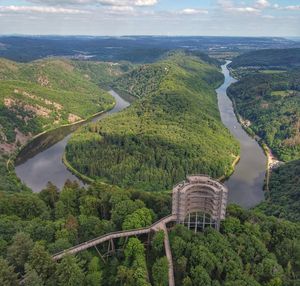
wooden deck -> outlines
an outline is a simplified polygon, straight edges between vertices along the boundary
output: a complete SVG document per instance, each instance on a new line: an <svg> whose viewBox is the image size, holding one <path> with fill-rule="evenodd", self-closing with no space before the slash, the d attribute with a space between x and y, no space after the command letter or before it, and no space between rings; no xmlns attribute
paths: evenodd
<svg viewBox="0 0 300 286"><path fill-rule="evenodd" d="M170 216L165 217L148 227L139 229L124 231L113 232L85 242L58 253L57 253L51 257L56 261L61 259L64 255L71 254L75 254L88 249L94 247L107 241L111 241L114 239L125 237L136 236L149 233L152 231L156 232L163 229L165 235L164 242L165 251L169 264L169 269L168 273L169 281L169 286L175 286L175 285L172 256L171 251L166 224L173 221L176 221L176 216L172 215L168 215Z"/></svg>

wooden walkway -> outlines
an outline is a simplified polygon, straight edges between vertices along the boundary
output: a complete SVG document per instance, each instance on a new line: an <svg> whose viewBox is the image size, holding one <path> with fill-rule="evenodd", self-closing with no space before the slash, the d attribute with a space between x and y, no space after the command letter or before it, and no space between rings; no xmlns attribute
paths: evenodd
<svg viewBox="0 0 300 286"><path fill-rule="evenodd" d="M165 217L151 225L151 226L139 229L124 231L113 232L85 242L55 254L52 257L54 261L60 260L64 255L69 254L75 254L93 247L108 241L113 242L114 239L125 237L136 236L149 233L152 231L156 232L163 229L165 235L164 238L164 244L166 256L168 260L169 264L169 270L168 274L169 280L169 286L175 286L175 285L172 256L171 251L166 224L170 222L176 221L177 216L172 215L168 215L170 216Z"/></svg>
<svg viewBox="0 0 300 286"><path fill-rule="evenodd" d="M175 280L174 275L173 262L171 249L169 241L168 232L165 224L159 224L157 227L157 231L162 230L164 231L164 241L165 253L168 260L169 267L168 270L169 286L175 286Z"/></svg>

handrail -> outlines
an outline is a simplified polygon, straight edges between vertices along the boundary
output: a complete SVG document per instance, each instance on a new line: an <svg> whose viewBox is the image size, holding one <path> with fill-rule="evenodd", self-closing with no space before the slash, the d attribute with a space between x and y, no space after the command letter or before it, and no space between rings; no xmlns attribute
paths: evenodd
<svg viewBox="0 0 300 286"><path fill-rule="evenodd" d="M63 255L71 252L82 247L87 246L85 249L87 249L95 245L93 243L94 242L105 239L101 243L106 241L112 238L117 238L122 236L122 235L126 236L126 234L131 235L133 235L140 232L146 233L150 231L158 225L163 222L167 223L172 221L176 219L174 215L171 215L164 217L151 225L148 227L141 228L129 230L118 231L109 233L98 237L87 241L69 248L57 253L52 256L53 259L56 260L60 259Z"/></svg>

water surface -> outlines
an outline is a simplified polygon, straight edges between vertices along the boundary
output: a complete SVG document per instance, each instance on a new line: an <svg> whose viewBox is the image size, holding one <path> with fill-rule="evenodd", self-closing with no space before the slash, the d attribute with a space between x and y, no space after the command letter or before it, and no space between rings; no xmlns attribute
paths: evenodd
<svg viewBox="0 0 300 286"><path fill-rule="evenodd" d="M233 104L226 93L227 88L233 83L237 81L230 76L227 66L229 62L221 67L225 78L224 84L216 90L218 97L218 102L221 118L224 124L238 141L239 141L241 149L241 158L233 174L225 183L229 190L229 202L236 203L246 208L253 207L264 199L264 195L263 188L266 168L267 160L263 151L257 142L249 136L239 123L234 112Z"/></svg>
<svg viewBox="0 0 300 286"><path fill-rule="evenodd" d="M241 158L236 168L234 173L225 183L229 190L229 201L236 203L244 207L251 207L257 204L264 199L263 188L266 164L266 157L257 142L246 133L238 122L234 112L233 106L231 101L226 94L227 87L235 81L230 75L226 65L221 67L225 77L225 81L223 85L217 89L218 101L222 121L240 143L241 149ZM20 179L35 192L41 191L49 181L61 188L67 179L76 180L82 185L83 183L68 170L62 162L62 157L67 143L70 138L71 134L79 126L63 127L45 134L34 140L22 151L17 159L17 163L16 172ZM113 91L110 92L116 100L116 106L110 111L93 119L94 122L102 119L108 115L119 111L127 107L130 104Z"/></svg>
<svg viewBox="0 0 300 286"><path fill-rule="evenodd" d="M67 179L74 181L78 181L80 185L84 184L66 168L62 161L63 154L68 141L71 137L71 133L75 131L82 123L78 125L62 127L38 137L25 147L19 155L17 159L16 170L17 176L29 187L35 192L40 192L47 184L50 181L59 188L62 187ZM110 94L116 99L116 104L113 109L108 112L96 117L91 120L93 121L97 121L102 119L110 114L115 113L129 106L129 103L122 98L115 92L111 89Z"/></svg>

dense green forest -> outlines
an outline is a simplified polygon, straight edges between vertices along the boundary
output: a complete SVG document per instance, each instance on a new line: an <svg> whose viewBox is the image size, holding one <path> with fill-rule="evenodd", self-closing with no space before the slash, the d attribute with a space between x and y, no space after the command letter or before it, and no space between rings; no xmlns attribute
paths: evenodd
<svg viewBox="0 0 300 286"><path fill-rule="evenodd" d="M270 176L269 191L266 195L266 201L260 204L257 208L269 215L273 215L295 221L299 221L300 202L299 191L299 184L300 170L299 166L300 150L300 66L300 49L285 49L283 50L268 50L256 51L244 54L234 59L230 65L233 75L238 77L239 81L229 87L228 93L235 102L238 113L251 124L249 128L266 142L279 160L289 162L272 171Z"/></svg>
<svg viewBox="0 0 300 286"><path fill-rule="evenodd" d="M268 144L280 160L287 161L300 158L300 79L300 69L289 70L283 73L272 73L259 72L254 74L250 74L244 77L229 87L228 92L229 96L235 101L237 110L241 116L251 122L250 128Z"/></svg>
<svg viewBox="0 0 300 286"><path fill-rule="evenodd" d="M300 67L300 48L294 48L292 49L266 49L255 51L248 52L236 57L230 65L231 68L235 69L243 67L253 67L268 68L270 67L287 69L294 67Z"/></svg>
<svg viewBox="0 0 300 286"><path fill-rule="evenodd" d="M270 180L269 185L270 192L267 193L266 201L260 204L257 208L263 211L267 214L297 222L300 222L300 160L289 162L282 166L272 171Z"/></svg>
<svg viewBox="0 0 300 286"><path fill-rule="evenodd" d="M7 155L0 154L0 197L0 285L9 286L19 285L21 281L23 286L115 286L168 286L168 263L164 249L164 233L160 231L152 235L148 244L148 237L142 236L116 240L115 245L118 251L104 262L94 248L73 256L67 255L59 262L53 262L51 255L77 244L113 231L138 228L148 226L171 212L171 195L166 192L144 192L144 190L165 190L183 178L186 173L201 172L217 177L230 172L232 161L239 151L236 143L221 123L214 89L224 80L213 61L206 62L206 57L176 53L172 53L158 63L136 67L126 63L118 65L89 62L63 62L70 64L75 77L71 76L78 85L74 90L71 82L55 82L55 89L41 86L34 76L20 81L11 79L19 70L9 72L7 66L3 71L0 64L1 85L8 87L12 80L27 88L33 87L35 95L60 103L82 117L88 116L92 108L75 100L60 99L54 92L66 95L83 94L80 88L86 86L87 98L91 99L89 93L99 84L106 87L112 85L124 93L138 98L127 110L97 123L90 124L76 133L67 150L68 159L77 170L92 177L110 182L116 185L103 184L100 180L84 188L79 187L77 183L68 181L60 192L51 182L39 193L33 193L20 182L6 165ZM176 285L195 286L300 286L300 267L299 180L300 168L299 161L293 161L273 171L270 182L268 200L254 210L246 210L234 205L228 206L226 219L222 222L220 232L209 228L197 233L179 224L170 230L169 235L172 252ZM299 86L299 71L291 70L281 74L266 71L247 75L250 82L260 84L248 93L247 82L242 82L243 93L249 106L255 105L251 98L258 91L255 100L263 104L271 98L270 105L281 105L285 108L286 124L290 124L287 118L298 108ZM48 71L50 82L64 76L53 69L53 73ZM25 104L34 104L37 98L29 96ZM104 254L107 250L107 243L97 247ZM17 100L27 95L12 92ZM282 120L279 108L275 110L278 121ZM232 89L238 94L237 83ZM89 82L81 85L80 80ZM42 106L44 101L40 100L38 104Z"/></svg>
<svg viewBox="0 0 300 286"><path fill-rule="evenodd" d="M181 53L173 53L163 60L154 64L139 67L120 78L115 84L120 91L125 90L131 95L139 98L130 107L118 114L105 119L98 123L90 124L73 135L66 148L66 158L76 170L93 178L99 178L110 183L125 187L133 187L140 190L155 191L170 189L174 183L184 179L187 173L202 173L209 174L214 177L219 177L232 171L232 163L240 151L236 142L221 122L214 89L222 82L223 78L217 67L202 61L199 57L185 55Z"/></svg>
<svg viewBox="0 0 300 286"><path fill-rule="evenodd" d="M29 189L24 185L21 182L17 177L14 171L8 166L7 161L9 160L8 156L6 156L2 154L0 154L0 191L11 192L19 192L24 191Z"/></svg>
<svg viewBox="0 0 300 286"><path fill-rule="evenodd" d="M61 59L46 59L24 64L1 59L0 64L0 141L2 152L10 152L16 149L19 145L23 144L33 135L48 129L83 119L88 117L95 113L111 108L113 104L113 98L99 86L107 87L111 81L130 68L129 64L114 64L110 63L70 61Z"/></svg>
<svg viewBox="0 0 300 286"><path fill-rule="evenodd" d="M27 142L33 135L46 130L86 118L96 113L110 108L113 104L113 98L102 88L108 88L111 82L124 73L131 69L132 65L128 63L122 63L75 61L54 58L40 60L24 64L18 63L4 59L0 59L0 168L0 191L18 192L27 189L17 178L11 164L7 165L9 155Z"/></svg>
<svg viewBox="0 0 300 286"><path fill-rule="evenodd" d="M120 239L115 245L122 250L111 256L105 264L94 249L82 252L75 256L66 256L56 264L50 259L52 254L76 244L115 230L147 226L170 212L171 197L167 194L130 191L102 184L94 184L87 189L79 188L76 183L67 182L60 193L55 186L50 184L38 194L27 192L11 194L0 192L0 285L15 286L22 278L26 286L41 285L81 286L86 285L126 285L130 286L143 285L168 286L168 264L165 256L163 244L164 234L159 232L152 236L150 245L146 246L147 237L131 238L127 241ZM170 240L175 270L176 285L213 286L217 285L236 286L296 286L300 281L300 225L266 216L253 211L247 211L235 206L229 206L226 219L222 224L220 233L212 229L207 229L202 233L195 233L179 225L170 232ZM108 245L97 246L104 253Z"/></svg>

